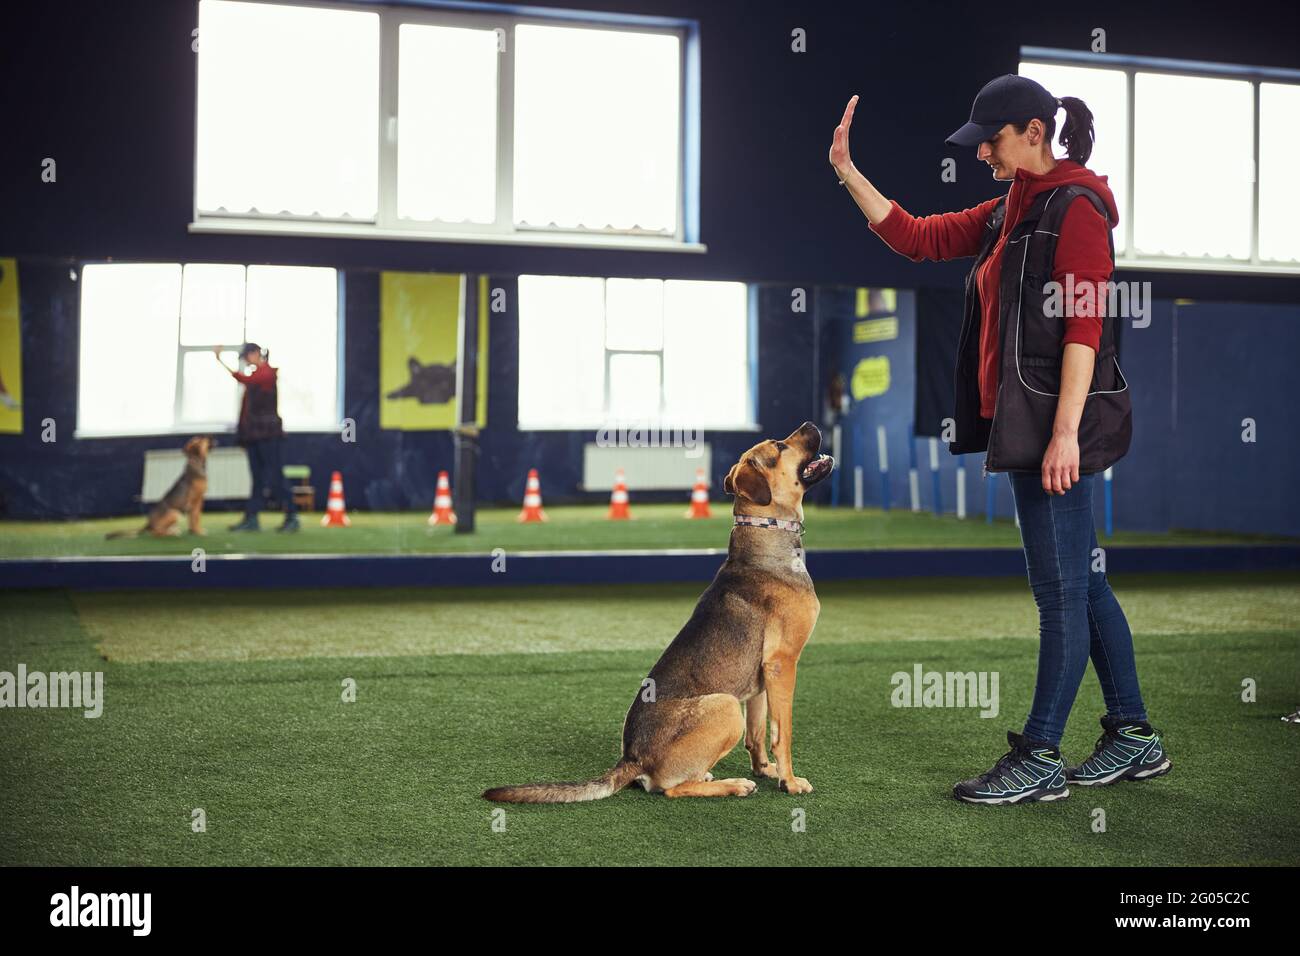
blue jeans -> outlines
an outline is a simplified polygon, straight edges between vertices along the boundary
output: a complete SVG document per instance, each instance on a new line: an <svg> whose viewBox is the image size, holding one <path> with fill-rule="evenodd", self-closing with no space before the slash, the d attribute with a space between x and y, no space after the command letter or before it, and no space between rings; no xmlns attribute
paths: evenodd
<svg viewBox="0 0 1300 956"><path fill-rule="evenodd" d="M1058 747L1090 655L1111 717L1145 721L1147 717L1139 687L1131 631L1103 570L1093 570L1099 556L1091 505L1093 487L1099 475L1084 475L1063 495L1051 495L1043 490L1039 472L1011 472L1009 476L1018 512L1030 586L1039 611L1040 637L1038 672L1032 707L1023 731L1026 737Z"/></svg>
<svg viewBox="0 0 1300 956"><path fill-rule="evenodd" d="M252 479L250 495L245 510L246 518L255 518L261 510L263 495L271 489L279 499L287 515L296 515L297 508L293 498L290 482L284 477L282 461L282 439L275 438L249 442L245 445Z"/></svg>

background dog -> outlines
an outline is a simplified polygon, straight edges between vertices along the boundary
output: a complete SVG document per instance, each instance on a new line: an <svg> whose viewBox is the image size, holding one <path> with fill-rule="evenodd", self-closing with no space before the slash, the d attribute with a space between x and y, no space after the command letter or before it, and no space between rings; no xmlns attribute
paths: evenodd
<svg viewBox="0 0 1300 956"><path fill-rule="evenodd" d="M185 445L186 465L182 474L163 497L150 509L146 525L139 530L111 532L105 536L109 539L138 537L145 532L156 536L178 536L181 532L178 524L181 513L188 514L189 533L197 535L205 535L201 525L202 509L207 486L206 460L213 441L209 436L192 437Z"/></svg>
<svg viewBox="0 0 1300 956"><path fill-rule="evenodd" d="M816 623L821 607L804 564L801 543L804 492L831 473L835 460L819 453L821 434L808 421L784 440L767 440L749 449L727 474L723 490L735 496L733 529L726 559L685 625L652 668L626 715L622 737L622 759L602 777L579 783L532 784L488 789L482 796L492 801L526 803L570 802L605 798L634 782L670 797L745 796L757 788L754 780L739 778L714 780L709 770L744 738L755 776L777 778L781 789L791 793L811 792L811 783L793 773L791 753L792 709L798 658ZM768 763L766 725L770 709L775 763Z"/></svg>

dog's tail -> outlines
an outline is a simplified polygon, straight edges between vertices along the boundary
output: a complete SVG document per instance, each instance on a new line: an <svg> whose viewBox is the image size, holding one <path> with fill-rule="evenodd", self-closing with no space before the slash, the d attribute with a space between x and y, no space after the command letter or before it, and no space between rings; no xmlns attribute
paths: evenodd
<svg viewBox="0 0 1300 956"><path fill-rule="evenodd" d="M588 801L606 798L625 788L643 772L637 763L621 760L602 777L584 782L556 783L539 783L493 788L485 791L482 796L490 801L513 803L560 803Z"/></svg>
<svg viewBox="0 0 1300 956"><path fill-rule="evenodd" d="M147 529L138 529L130 531L116 531L108 533L104 536L107 540L125 538L137 538Z"/></svg>

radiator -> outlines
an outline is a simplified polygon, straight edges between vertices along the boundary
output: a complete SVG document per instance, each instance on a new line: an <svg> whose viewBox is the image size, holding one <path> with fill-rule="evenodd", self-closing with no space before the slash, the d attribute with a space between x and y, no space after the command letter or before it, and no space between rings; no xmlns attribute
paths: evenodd
<svg viewBox="0 0 1300 956"><path fill-rule="evenodd" d="M207 499L248 499L252 487L246 452L242 447L218 447L210 450L206 467L208 483L206 495ZM145 452L141 497L142 503L151 504L159 501L185 469L186 457L182 450L149 450Z"/></svg>
<svg viewBox="0 0 1300 956"><path fill-rule="evenodd" d="M711 474L711 447L702 441L690 449L679 447L627 447L605 446L589 443L584 446L583 467L583 489L590 491L608 491L612 489L617 469L622 468L630 491L643 490L690 490L695 483L697 470L703 467L706 478Z"/></svg>

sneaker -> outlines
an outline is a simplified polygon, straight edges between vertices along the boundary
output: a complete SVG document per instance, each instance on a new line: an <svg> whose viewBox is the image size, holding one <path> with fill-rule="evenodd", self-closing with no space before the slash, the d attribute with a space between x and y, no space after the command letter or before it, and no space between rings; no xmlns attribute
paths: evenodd
<svg viewBox="0 0 1300 956"><path fill-rule="evenodd" d="M236 532L245 532L243 531L255 532L260 531L260 525L257 516L246 517L237 524L229 526L228 530Z"/></svg>
<svg viewBox="0 0 1300 956"><path fill-rule="evenodd" d="M285 518L282 524L277 530L277 532L286 533L292 533L300 531L300 522L297 514L288 514Z"/></svg>
<svg viewBox="0 0 1300 956"><path fill-rule="evenodd" d="M1077 767L1067 768L1066 781L1084 786L1105 785L1121 779L1142 780L1164 775L1172 770L1172 763L1165 752L1160 734L1146 722L1128 719L1117 719L1101 716L1103 732L1096 742L1093 754Z"/></svg>
<svg viewBox="0 0 1300 956"><path fill-rule="evenodd" d="M991 804L1008 804L1039 801L1045 802L1066 798L1069 794L1065 774L1065 763L1058 749L1046 743L1032 741L1013 731L1008 731L1007 739L1012 749L996 762L991 770L976 778L959 782L954 786L953 793L956 798L970 803Z"/></svg>

